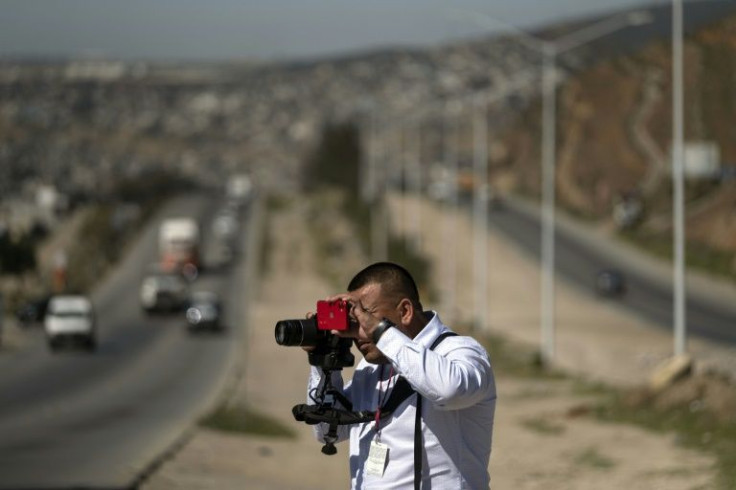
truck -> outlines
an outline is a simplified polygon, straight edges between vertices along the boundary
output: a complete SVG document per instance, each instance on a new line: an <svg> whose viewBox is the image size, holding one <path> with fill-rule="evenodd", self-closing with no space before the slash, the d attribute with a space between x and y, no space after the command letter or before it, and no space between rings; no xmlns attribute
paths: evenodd
<svg viewBox="0 0 736 490"><path fill-rule="evenodd" d="M160 270L166 272L180 272L189 279L195 279L201 267L200 256L200 230L197 221L188 217L167 218L160 224L159 235L159 246Z"/></svg>

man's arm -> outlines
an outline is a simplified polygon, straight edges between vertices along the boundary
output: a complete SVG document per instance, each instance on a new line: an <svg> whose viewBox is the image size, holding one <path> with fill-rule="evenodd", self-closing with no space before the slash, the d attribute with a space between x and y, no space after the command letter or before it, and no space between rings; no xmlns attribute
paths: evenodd
<svg viewBox="0 0 736 490"><path fill-rule="evenodd" d="M390 328L380 337L377 346L390 361L399 374L405 377L412 387L439 408L451 410L469 407L490 396L496 397L495 382L489 359L485 349L472 338L458 336L445 339L439 352L431 350L415 342L396 328Z"/></svg>

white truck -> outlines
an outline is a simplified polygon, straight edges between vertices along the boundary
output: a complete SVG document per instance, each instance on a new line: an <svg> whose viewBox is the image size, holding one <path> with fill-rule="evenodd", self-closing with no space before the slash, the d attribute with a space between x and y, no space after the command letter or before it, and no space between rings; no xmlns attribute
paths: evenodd
<svg viewBox="0 0 736 490"><path fill-rule="evenodd" d="M161 223L159 231L159 253L161 270L167 272L178 272L190 279L195 279L201 266L200 257L200 227L195 219L187 217L167 218Z"/></svg>

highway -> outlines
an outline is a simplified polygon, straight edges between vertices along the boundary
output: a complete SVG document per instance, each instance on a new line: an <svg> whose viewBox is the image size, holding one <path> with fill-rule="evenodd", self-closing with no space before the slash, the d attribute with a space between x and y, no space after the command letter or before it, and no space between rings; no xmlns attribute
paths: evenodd
<svg viewBox="0 0 736 490"><path fill-rule="evenodd" d="M41 329L33 330L30 344L17 352L3 352L0 356L0 488L24 489L37 488L134 488L138 480L165 451L171 447L194 420L213 404L215 397L222 391L235 358L243 311L247 258L241 255L229 269L205 271L192 288L218 291L226 304L226 334L190 337L185 330L183 316L146 317L138 305L138 287L144 268L156 258L156 227L164 217L185 214L206 221L216 207L212 200L199 195L170 202L145 229L115 271L103 280L93 296L99 319L99 347L96 353L75 352L49 353ZM640 267L590 240L585 240L561 227L556 233L557 275L594 297L595 274L602 268L615 267L626 274L628 290L624 296L612 300L645 316L666 329L672 329L672 289L659 278L650 277ZM699 294L688 295L688 333L731 345L736 344L736 311L732 306L719 304ZM539 259L539 221L535 212L508 202L502 209L489 212L489 225L514 242L534 259ZM243 219L242 235L248 235L248 213Z"/></svg>
<svg viewBox="0 0 736 490"><path fill-rule="evenodd" d="M154 461L176 442L189 425L213 405L228 379L226 374L235 361L242 323L247 259L242 254L226 269L205 269L191 288L219 292L225 306L226 333L219 335L187 335L183 313L149 317L142 313L138 300L139 285L145 268L156 259L157 224L166 216L189 215L202 220L205 238L207 218L214 210L215 202L206 196L191 196L168 203L142 232L121 263L92 294L98 321L98 350L93 353L79 351L49 352L40 326L30 333L31 339L23 349L0 354L0 488L132 488ZM247 211L242 220L241 240L247 232ZM208 262L208 249L205 241L204 264Z"/></svg>
<svg viewBox="0 0 736 490"><path fill-rule="evenodd" d="M613 245L610 240L606 244L567 231L558 225L555 235L556 251L555 270L558 278L565 280L594 297L596 275L601 269L610 268L617 269L625 274L627 290L623 296L612 300L652 321L657 325L671 331L673 323L673 297L671 276L655 275L621 252L613 253ZM719 300L706 291L688 290L686 309L688 334L724 344L736 345L736 302ZM526 206L519 206L510 201L501 209L489 213L490 226L515 243L535 260L540 261L540 228L538 214Z"/></svg>

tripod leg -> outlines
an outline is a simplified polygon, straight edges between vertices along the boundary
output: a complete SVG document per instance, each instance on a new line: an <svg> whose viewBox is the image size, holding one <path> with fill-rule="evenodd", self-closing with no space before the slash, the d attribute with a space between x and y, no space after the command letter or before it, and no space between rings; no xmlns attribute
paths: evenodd
<svg viewBox="0 0 736 490"><path fill-rule="evenodd" d="M324 437L325 443L321 450L322 453L326 455L333 455L337 453L337 450L334 444L337 440L337 424L330 424L329 429L327 433Z"/></svg>

